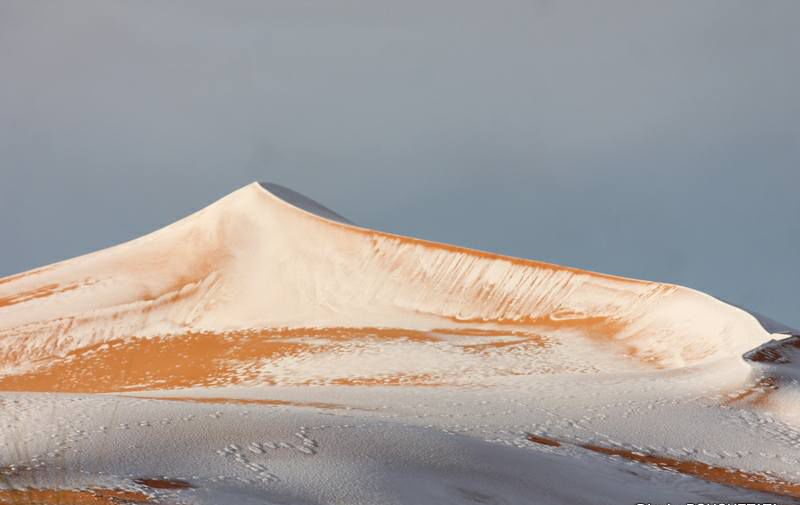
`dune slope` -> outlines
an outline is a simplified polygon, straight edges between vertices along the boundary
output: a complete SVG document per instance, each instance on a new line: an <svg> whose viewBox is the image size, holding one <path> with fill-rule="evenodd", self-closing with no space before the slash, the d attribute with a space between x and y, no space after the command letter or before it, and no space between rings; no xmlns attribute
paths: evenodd
<svg viewBox="0 0 800 505"><path fill-rule="evenodd" d="M196 337L192 347L214 351L215 343L197 341L229 338L243 345L254 339L275 341L261 356L297 351L279 343L286 328L308 328L304 335L332 341L325 328L374 328L377 338L387 329L406 329L409 337L425 331L426 340L441 341L434 329L482 331L495 336L517 332L561 345L581 347L595 345L617 357L620 369L637 362L664 368L682 367L741 354L768 340L768 333L751 314L697 291L673 285L622 278L430 242L357 227L329 209L282 186L255 183L170 226L126 244L0 280L0 375L29 373L70 357L81 360L81 351L104 352L106 343L119 347L181 346L178 340Z"/></svg>
<svg viewBox="0 0 800 505"><path fill-rule="evenodd" d="M796 503L800 498L800 415L797 376L798 332L703 293L680 286L624 278L405 237L360 227L311 199L275 184L251 184L186 218L135 241L0 280L0 503L309 504L489 504L702 503L721 502Z"/></svg>

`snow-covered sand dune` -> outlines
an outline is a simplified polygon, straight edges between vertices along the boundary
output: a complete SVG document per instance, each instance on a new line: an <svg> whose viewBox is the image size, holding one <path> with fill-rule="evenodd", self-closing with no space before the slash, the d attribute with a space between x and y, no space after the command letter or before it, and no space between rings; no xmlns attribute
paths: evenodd
<svg viewBox="0 0 800 505"><path fill-rule="evenodd" d="M742 354L768 339L768 333L746 312L699 292L674 285L621 278L418 240L356 227L324 207L277 185L252 184L179 222L132 242L0 281L0 371L41 367L85 349L105 343L125 345L133 338L179 339L198 333L241 335L259 333L262 340L284 328L310 328L303 337L315 336L315 328L385 328L429 331L440 329L478 329L504 334L513 330L574 347L593 346L614 356L612 366L644 363L663 368L674 368Z"/></svg>
<svg viewBox="0 0 800 505"><path fill-rule="evenodd" d="M308 198L279 185L254 183L170 226L129 243L0 280L0 391L0 426L0 502L78 492L87 503L145 502L226 503L586 503L800 499L800 435L793 362L794 344L770 342L792 331L706 294L680 286L624 278L440 244L363 228Z"/></svg>

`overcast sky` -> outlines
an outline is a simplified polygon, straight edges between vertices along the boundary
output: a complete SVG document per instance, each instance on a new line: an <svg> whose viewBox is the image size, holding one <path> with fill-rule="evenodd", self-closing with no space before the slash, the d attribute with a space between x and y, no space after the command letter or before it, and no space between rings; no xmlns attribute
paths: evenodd
<svg viewBox="0 0 800 505"><path fill-rule="evenodd" d="M11 274L118 243L163 226L252 181L277 181L313 198L360 224L394 232L633 277L674 282L697 288L800 327L800 1L448 1L340 1L0 0L0 275Z"/></svg>

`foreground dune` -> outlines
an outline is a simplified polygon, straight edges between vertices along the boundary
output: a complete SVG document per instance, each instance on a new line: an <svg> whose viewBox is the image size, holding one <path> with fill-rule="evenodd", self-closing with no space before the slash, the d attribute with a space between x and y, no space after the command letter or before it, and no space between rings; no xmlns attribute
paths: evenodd
<svg viewBox="0 0 800 505"><path fill-rule="evenodd" d="M794 331L700 292L676 285L630 279L466 249L362 228L315 202L279 185L253 184L176 223L132 242L0 280L0 423L0 502L151 503L463 503L569 503L686 501L746 497L765 502L798 498L800 441Z"/></svg>

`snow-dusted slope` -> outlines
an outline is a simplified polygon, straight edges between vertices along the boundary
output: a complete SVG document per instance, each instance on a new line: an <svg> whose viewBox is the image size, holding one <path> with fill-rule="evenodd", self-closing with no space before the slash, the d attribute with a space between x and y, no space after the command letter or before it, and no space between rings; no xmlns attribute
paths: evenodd
<svg viewBox="0 0 800 505"><path fill-rule="evenodd" d="M310 199L281 186L253 184L168 227L134 241L0 281L0 503L211 504L287 503L364 505L674 503L750 502L787 504L800 499L800 423L797 338L774 341L785 328L705 294L679 286L623 278L439 244L362 228Z"/></svg>
<svg viewBox="0 0 800 505"><path fill-rule="evenodd" d="M679 367L744 353L768 339L768 334L750 314L695 290L667 284L627 279L424 241L357 227L326 208L284 187L254 183L170 226L129 243L0 280L0 373L21 370L106 342L141 337L163 337L205 332L261 331L278 328L395 328L419 330L457 328L521 330L559 344L585 346L585 340L619 355L621 361L648 362L661 367Z"/></svg>

